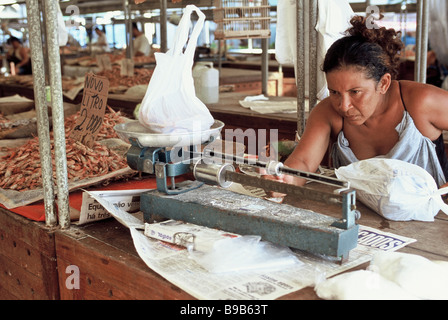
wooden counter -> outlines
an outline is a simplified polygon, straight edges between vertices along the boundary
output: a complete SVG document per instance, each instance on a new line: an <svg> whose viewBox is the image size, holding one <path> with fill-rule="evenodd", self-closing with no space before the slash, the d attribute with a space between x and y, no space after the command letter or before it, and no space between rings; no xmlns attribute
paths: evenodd
<svg viewBox="0 0 448 320"><path fill-rule="evenodd" d="M147 299L164 300L193 299L193 297L178 288L147 267L135 250L129 230L114 219L110 219L78 227L72 227L70 231L56 231L56 245L60 293L60 298L69 300L78 299L86 300L95 299ZM70 274L65 272L67 266L76 266L80 272L80 278L79 289L67 288L66 281Z"/></svg>
<svg viewBox="0 0 448 320"><path fill-rule="evenodd" d="M113 219L80 227L73 227L71 231L58 231L55 235L58 264L61 299L193 299L190 295L172 284L147 267L139 257L135 250L129 230ZM421 255L430 259L448 261L448 216L442 213L437 216L435 222L419 222L415 221L405 222L389 221L374 213L360 203L361 218L357 223L378 229L382 231L417 239L417 242L411 244L398 251ZM340 218L341 212L340 208L310 201L300 201L286 198L284 202ZM64 283L68 275L63 272L68 265L78 265L81 272L80 290L66 290ZM309 287L279 298L289 300L318 299L313 288ZM354 269L363 269L367 267L366 263Z"/></svg>
<svg viewBox="0 0 448 320"><path fill-rule="evenodd" d="M261 94L262 90L261 82L262 78L261 71L251 70L246 70L235 68L222 68L220 74L220 85L231 86L234 92L243 92L247 95L256 95ZM126 96L122 94L116 94L110 93L108 96L108 104L115 109L122 111L126 114L131 116L136 105L142 101L142 96L137 98ZM26 97L30 99L34 99L34 91L32 86L26 86L18 84L0 84L0 97L9 96L16 94ZM268 75L268 96L283 96L283 76L281 72L270 72ZM64 96L64 101L76 104L80 103L82 99L82 91L73 101Z"/></svg>
<svg viewBox="0 0 448 320"><path fill-rule="evenodd" d="M214 118L224 122L225 126L221 134L223 140L232 140L245 144L247 152L255 153L260 155L259 147L264 147L270 142L271 136L271 132L276 132L278 136L278 140L294 140L297 129L297 113L282 113L262 114L243 107L238 102L249 95L245 93L231 93L221 93L219 102L215 104L208 104L207 106ZM257 148L251 150L248 149L250 140L253 135L255 133L257 144ZM285 97L269 97L271 101L294 100L296 98ZM266 131L266 140L260 139L260 133ZM241 129L241 131L236 131L236 129Z"/></svg>
<svg viewBox="0 0 448 320"><path fill-rule="evenodd" d="M7 210L0 208L0 299L144 299L167 300L191 300L192 296L171 283L149 268L137 254L129 230L114 219L110 219L79 226L73 225L67 230L50 230L41 222L31 221ZM430 259L448 261L448 216L443 213L438 214L434 222L420 222L416 221L400 222L386 220L358 202L358 208L361 213L359 224L375 228L382 231L416 239L417 241L398 251L421 255ZM340 218L341 208L316 202L285 197L285 203ZM318 299L313 289L309 287L279 298L283 300ZM70 279L74 266L79 272L79 287L70 287ZM362 269L368 267L366 263L354 269Z"/></svg>
<svg viewBox="0 0 448 320"><path fill-rule="evenodd" d="M230 68L248 70L254 70L261 71L261 67L262 63L261 57L252 57L247 59L241 60L229 60L221 62L224 68ZM290 64L280 65L277 61L273 59L268 59L268 68L269 72L282 72L286 78L295 78L294 65Z"/></svg>
<svg viewBox="0 0 448 320"><path fill-rule="evenodd" d="M0 299L25 300L50 300L59 299L58 271L57 267L54 230L49 229L42 223L31 221L0 207Z"/></svg>

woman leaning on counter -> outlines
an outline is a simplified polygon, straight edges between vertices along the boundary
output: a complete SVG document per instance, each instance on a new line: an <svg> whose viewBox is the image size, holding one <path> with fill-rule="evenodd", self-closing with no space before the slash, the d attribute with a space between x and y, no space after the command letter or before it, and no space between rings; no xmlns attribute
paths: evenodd
<svg viewBox="0 0 448 320"><path fill-rule="evenodd" d="M323 65L330 95L314 107L310 113L304 132L296 148L285 162L285 166L309 172L316 172L331 142L331 158L335 167L344 166L357 161L379 156L389 158L398 159L415 164L427 170L434 178L439 187L445 184L448 177L448 162L444 147L443 130L448 130L448 92L435 86L409 81L398 81L399 54L403 46L398 33L392 29L368 29L365 17L356 16L351 19L351 26L346 36L336 41L328 50ZM304 180L285 175L278 178L290 183L303 184Z"/></svg>

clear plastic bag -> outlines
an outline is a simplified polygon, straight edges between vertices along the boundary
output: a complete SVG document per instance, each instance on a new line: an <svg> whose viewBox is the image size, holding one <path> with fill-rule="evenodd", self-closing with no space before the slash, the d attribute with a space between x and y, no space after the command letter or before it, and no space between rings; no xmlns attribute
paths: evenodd
<svg viewBox="0 0 448 320"><path fill-rule="evenodd" d="M139 118L140 123L154 132L159 133L184 132L200 132L210 128L214 120L207 107L196 97L192 72L194 54L198 37L203 27L205 16L195 5L187 5L176 31L174 47L164 53L155 53L156 67L152 76L139 110ZM199 17L189 38L191 22L190 17L194 10ZM187 48L183 51L185 44Z"/></svg>
<svg viewBox="0 0 448 320"><path fill-rule="evenodd" d="M235 238L230 238L216 241L212 249L206 252L196 251L190 251L190 257L207 270L212 273L219 273L254 270L279 270L293 265L297 266L303 264L291 250L287 247L275 245L269 242L260 241L262 237L256 236L243 236Z"/></svg>

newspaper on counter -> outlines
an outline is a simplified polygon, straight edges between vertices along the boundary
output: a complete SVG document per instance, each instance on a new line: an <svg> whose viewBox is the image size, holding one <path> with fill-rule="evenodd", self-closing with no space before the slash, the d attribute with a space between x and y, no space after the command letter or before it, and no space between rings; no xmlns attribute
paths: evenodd
<svg viewBox="0 0 448 320"><path fill-rule="evenodd" d="M358 246L350 252L349 260L341 264L337 259L314 255L302 251L292 250L302 263L292 265L276 271L262 270L256 270L222 273L211 273L192 259L187 249L173 244L147 237L142 230L137 230L145 224L120 208L110 204L98 194L91 194L98 202L106 205L108 211L121 223L130 229L134 245L139 255L149 268L186 292L198 299L211 300L221 299L232 300L271 300L299 290L308 286L313 286L319 278L332 276L370 261L375 253L379 251L395 251L417 240L384 232L371 228L360 226ZM131 222L127 222L127 217L132 217Z"/></svg>
<svg viewBox="0 0 448 320"><path fill-rule="evenodd" d="M111 217L111 213L107 209L107 205L110 204L121 209L126 212L131 213L139 212L140 206L140 194L149 189L140 189L136 190L118 190L96 191L83 191L82 198L82 202L78 224L80 225L91 222L105 219ZM101 198L101 203L95 199ZM103 202L107 200L107 203Z"/></svg>
<svg viewBox="0 0 448 320"><path fill-rule="evenodd" d="M149 237L171 243L193 250L202 251L209 251L215 242L223 239L239 237L237 234L226 232L220 230L197 226L197 225L180 221L171 220L155 223L145 223L145 227L144 234Z"/></svg>

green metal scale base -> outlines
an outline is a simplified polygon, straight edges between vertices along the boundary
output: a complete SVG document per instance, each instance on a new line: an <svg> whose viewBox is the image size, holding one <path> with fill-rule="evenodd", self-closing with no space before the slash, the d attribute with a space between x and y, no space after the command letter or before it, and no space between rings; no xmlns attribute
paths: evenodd
<svg viewBox="0 0 448 320"><path fill-rule="evenodd" d="M171 195L155 190L144 193L141 197L141 209L144 214L144 221L150 223L166 219L173 219L244 235L259 235L264 240L313 253L336 257L344 261L348 258L349 251L356 247L358 236L358 225L354 223L348 225L335 218L308 210L236 193L213 186L203 185L193 191L175 195ZM353 212L346 212L346 216L356 214ZM342 197L352 197L349 192ZM343 209L352 211L348 207Z"/></svg>

